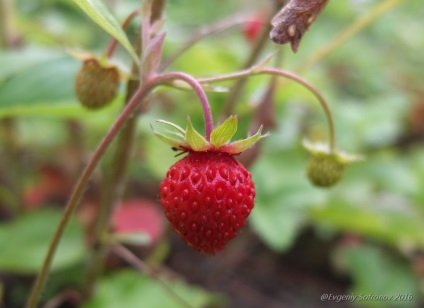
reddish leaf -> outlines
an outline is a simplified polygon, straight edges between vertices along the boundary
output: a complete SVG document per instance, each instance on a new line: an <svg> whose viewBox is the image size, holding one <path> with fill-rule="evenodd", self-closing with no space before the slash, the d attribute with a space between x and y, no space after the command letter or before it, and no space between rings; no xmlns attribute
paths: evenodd
<svg viewBox="0 0 424 308"><path fill-rule="evenodd" d="M154 203L150 201L142 199L135 199L133 200L129 200L123 201L121 205L114 212L112 221L114 229L116 233L144 233L148 234L153 242L159 240L163 234L164 228L163 216L158 206Z"/></svg>

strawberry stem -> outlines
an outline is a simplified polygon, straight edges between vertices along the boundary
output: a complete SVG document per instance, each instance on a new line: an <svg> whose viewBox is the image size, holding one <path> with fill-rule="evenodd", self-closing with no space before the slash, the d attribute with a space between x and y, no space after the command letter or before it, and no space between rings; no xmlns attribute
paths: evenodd
<svg viewBox="0 0 424 308"><path fill-rule="evenodd" d="M165 290L177 300L181 304L185 307L189 308L193 306L178 294L173 289L167 282L162 279L160 275L159 275L144 262L124 246L119 244L112 245L112 251L141 273L146 274L157 281L162 287Z"/></svg>
<svg viewBox="0 0 424 308"><path fill-rule="evenodd" d="M202 102L202 107L205 103L209 107L205 94L199 83L192 77L183 73L166 73L168 74L159 75L153 78L144 84L140 85L128 103L102 140L95 151L92 157L86 166L75 185L72 193L64 209L62 217L50 243L48 250L41 269L34 284L27 302L27 308L36 308L42 291L51 267L52 262L64 231L85 190L89 180L105 152L126 122L132 115L143 99L156 87L175 79L182 79L192 86L201 98ZM212 120L209 109L208 123L212 128Z"/></svg>
<svg viewBox="0 0 424 308"><path fill-rule="evenodd" d="M205 139L210 142L210 136L213 130L213 119L210 106L205 92L202 87L200 83L193 77L187 74L180 72L171 72L160 75L161 78L171 80L179 79L184 81L190 85L196 93L199 98L202 108L204 116L205 134Z"/></svg>
<svg viewBox="0 0 424 308"><path fill-rule="evenodd" d="M130 23L134 18L140 14L140 9L137 9L130 13L124 21L121 26L122 29L124 30L128 27ZM113 55L115 51L118 44L118 40L116 38L112 38L110 43L106 52L106 56L110 59Z"/></svg>
<svg viewBox="0 0 424 308"><path fill-rule="evenodd" d="M251 67L253 68L215 77L198 79L197 81L202 84L242 78L248 76L261 75L265 74L278 76L290 79L300 84L309 90L318 100L325 113L327 119L329 134L329 141L330 151L332 154L335 150L335 134L334 123L331 111L329 106L327 102L320 92L320 91L307 81L293 73L278 69L272 68L265 68Z"/></svg>

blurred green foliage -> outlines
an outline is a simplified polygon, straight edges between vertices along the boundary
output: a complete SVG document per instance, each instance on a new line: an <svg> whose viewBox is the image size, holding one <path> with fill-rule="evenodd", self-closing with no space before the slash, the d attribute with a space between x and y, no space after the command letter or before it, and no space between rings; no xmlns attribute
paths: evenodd
<svg viewBox="0 0 424 308"><path fill-rule="evenodd" d="M424 161L423 130L411 124L419 114L414 113L415 106L424 104L424 59L421 54L424 47L423 24L424 8L419 1L402 1L399 5L374 21L362 31L339 46L317 64L303 71L302 76L314 83L330 102L335 118L337 143L340 149L365 154L367 160L350 166L341 184L328 191L310 186L305 175L307 154L300 144L303 137L325 138L326 126L322 112L310 94L298 85L282 82L274 95L277 127L263 143L262 153L251 169L257 188L256 206L249 219L251 227L269 247L279 253L289 250L295 243L300 232L308 227L331 238L344 234L355 234L362 240L358 247L343 247L334 252L336 265L340 262L355 282L352 292L383 294L409 293L417 300L424 288L410 268L414 252L422 252L424 248ZM66 48L77 47L97 52L106 48L109 38L70 1L46 1L17 1L17 29L21 32L22 48L0 52L0 118L15 117L20 128L18 137L23 147L30 146L34 156L47 149L37 148L38 132L47 131L52 142L45 144L53 153L66 142L56 121L69 118L78 119L84 129L87 146L92 149L116 117L123 102L123 95L119 96L111 107L98 113L89 112L79 106L73 93L73 80L80 63L65 52ZM143 172L130 172L131 180L160 181L171 164L177 160L170 149L155 138L149 129L155 118L162 118L183 126L188 114L199 131L203 125L200 105L192 93L169 89L158 89L158 100L138 122L137 157L132 162L132 169ZM18 273L33 273L37 271L59 216L58 211L40 211L0 225L0 270ZM202 25L242 12L249 12L268 5L267 1L208 1L170 0L166 7L166 23L165 58L169 56ZM206 38L182 55L170 68L202 77L239 70L252 47L243 37L240 26ZM331 1L326 10L303 39L298 54L292 54L286 45L279 51L284 53L283 68L295 71L341 30L347 27L381 1ZM153 281L132 272L125 271L105 277L99 284L99 292L86 307L116 307L122 298L135 303L141 300L149 307L177 306ZM237 135L245 136L258 100L265 90L269 78L255 77L250 79L237 107L241 127ZM72 224L57 256L54 268L58 270L81 261L84 252L81 227ZM209 294L179 284L175 289L200 307L210 300ZM214 115L218 116L227 97L227 93L208 93ZM120 20L138 5L138 0L118 2L115 12ZM124 50L118 50L118 56L128 67L130 58ZM269 41L262 56L280 49ZM378 307L382 303L364 302L358 304ZM394 250L402 256L397 258L388 257ZM129 36L135 35L130 27ZM13 242L8 236L14 233ZM163 302L154 302L159 297Z"/></svg>

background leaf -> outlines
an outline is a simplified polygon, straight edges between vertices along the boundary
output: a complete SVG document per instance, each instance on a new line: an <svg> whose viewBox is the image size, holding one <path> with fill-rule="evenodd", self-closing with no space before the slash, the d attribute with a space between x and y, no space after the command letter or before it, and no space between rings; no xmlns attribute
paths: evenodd
<svg viewBox="0 0 424 308"><path fill-rule="evenodd" d="M417 281L408 265L400 258L394 258L381 249L368 245L362 245L358 246L341 248L336 252L337 262L342 265L343 269L350 273L355 283L355 287L350 290L353 294L365 298L370 295L381 295L392 296L393 300L361 300L359 299L354 302L363 307L417 307L418 292ZM407 295L407 299L400 300L395 298L398 295Z"/></svg>
<svg viewBox="0 0 424 308"><path fill-rule="evenodd" d="M0 95L1 99L0 106L0 112L8 108L14 108L26 106L43 105L59 105L65 102L76 101L74 93L74 81L76 73L81 64L75 59L68 57L62 57L58 59L48 59L20 72L4 82L0 86Z"/></svg>
<svg viewBox="0 0 424 308"><path fill-rule="evenodd" d="M96 293L90 301L82 307L87 308L113 308L120 307L124 302L126 308L137 308L141 307L158 308L168 307L179 308L187 307L183 304L165 289L156 281L135 271L123 270L102 279L98 285ZM162 278L167 285L186 302L190 303L190 307L208 307L214 302L220 301L218 297L214 296L199 288L193 287L179 281L173 281Z"/></svg>
<svg viewBox="0 0 424 308"><path fill-rule="evenodd" d="M62 214L60 210L44 209L24 215L13 221L8 223L4 223L0 225L0 245L1 249L0 258L0 271L20 273L38 273L50 242ZM81 226L75 221L71 221L62 238L57 252L53 261L52 270L58 270L69 266L83 260L85 253L85 249L83 231Z"/></svg>
<svg viewBox="0 0 424 308"><path fill-rule="evenodd" d="M115 18L101 0L73 0L90 18L112 36L120 42L131 55L136 62L139 63L138 57L136 53L128 39L125 33L122 29L120 25Z"/></svg>

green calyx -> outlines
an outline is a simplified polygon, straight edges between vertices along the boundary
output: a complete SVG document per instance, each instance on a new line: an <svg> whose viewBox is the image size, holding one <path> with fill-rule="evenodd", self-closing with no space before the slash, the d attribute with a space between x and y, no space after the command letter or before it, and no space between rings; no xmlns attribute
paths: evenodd
<svg viewBox="0 0 424 308"><path fill-rule="evenodd" d="M312 184L319 187L331 187L342 179L346 165L358 161L363 160L363 157L356 155L349 154L339 151L332 151L327 143L313 143L307 140L304 140L303 145L311 154L311 158L310 156L307 167L307 176Z"/></svg>
<svg viewBox="0 0 424 308"><path fill-rule="evenodd" d="M269 135L267 134L262 135L262 125L259 129L256 134L245 139L232 142L229 142L235 134L237 130L238 121L236 116L231 116L212 131L209 141L198 132L194 128L189 117L187 121L187 126L185 130L179 126L170 122L158 119L156 121L170 126L173 130L165 132L167 134L157 132L152 128L153 132L164 142L179 150L186 151L207 152L207 151L227 153L234 155L242 152L251 147L261 139L266 137Z"/></svg>

